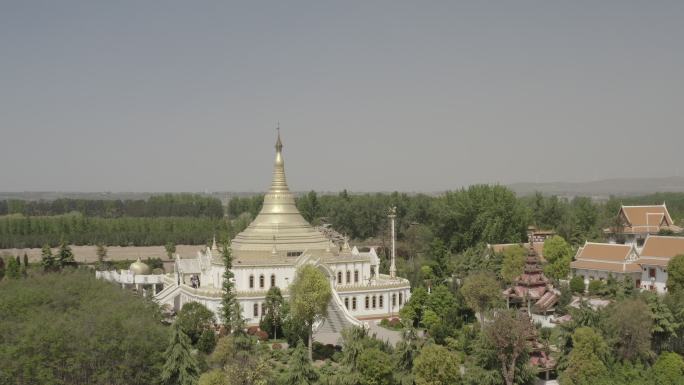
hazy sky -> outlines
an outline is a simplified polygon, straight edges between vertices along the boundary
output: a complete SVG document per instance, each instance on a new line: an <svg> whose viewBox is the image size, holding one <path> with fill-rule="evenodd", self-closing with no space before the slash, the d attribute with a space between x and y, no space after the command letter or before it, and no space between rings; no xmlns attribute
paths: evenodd
<svg viewBox="0 0 684 385"><path fill-rule="evenodd" d="M617 177L682 175L684 164L684 1L413 1L273 1L53 1L0 1L0 191L45 190L80 191L260 191L269 187L276 122L280 120L288 181L293 190L376 190L439 191L479 182L578 181Z"/></svg>

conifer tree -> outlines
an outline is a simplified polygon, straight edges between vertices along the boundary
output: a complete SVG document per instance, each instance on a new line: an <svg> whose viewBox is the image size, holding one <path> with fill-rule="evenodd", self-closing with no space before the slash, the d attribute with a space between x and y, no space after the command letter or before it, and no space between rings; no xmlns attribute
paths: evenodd
<svg viewBox="0 0 684 385"><path fill-rule="evenodd" d="M67 266L74 265L75 262L73 253L70 247L63 241L60 246L57 263L59 268L63 268Z"/></svg>
<svg viewBox="0 0 684 385"><path fill-rule="evenodd" d="M44 271L48 272L53 271L54 271L56 266L55 265L56 262L51 250L50 246L46 243L42 248L42 263Z"/></svg>
<svg viewBox="0 0 684 385"><path fill-rule="evenodd" d="M4 258L0 257L0 280L2 280L4 278L5 274L5 265Z"/></svg>
<svg viewBox="0 0 684 385"><path fill-rule="evenodd" d="M163 367L160 382L163 385L194 385L197 381L199 374L198 364L191 352L191 345L189 337L183 332L178 323L174 323L172 327L172 333L169 345L164 354L166 361Z"/></svg>
<svg viewBox="0 0 684 385"><path fill-rule="evenodd" d="M21 268L19 263L16 258L12 258L10 257L8 262L6 271L6 275L8 279L17 279L21 277Z"/></svg>
<svg viewBox="0 0 684 385"><path fill-rule="evenodd" d="M103 270L105 270L104 265L104 260L107 254L107 249L102 243L98 243L96 246L96 253L98 261L98 269Z"/></svg>
<svg viewBox="0 0 684 385"><path fill-rule="evenodd" d="M24 268L28 268L28 264L29 264L28 260L28 256L26 252L25 252L23 257L24 267Z"/></svg>
<svg viewBox="0 0 684 385"><path fill-rule="evenodd" d="M288 363L288 370L285 374L283 384L286 385L307 385L314 384L318 378L318 374L313 367L307 355L307 351L303 342L300 339Z"/></svg>
<svg viewBox="0 0 684 385"><path fill-rule="evenodd" d="M236 332L241 328L241 316L240 307L237 301L234 289L232 266L232 256L230 246L229 244L224 244L221 251L225 269L223 275L223 281L222 285L223 291L222 298L221 319L225 327L230 329L231 331Z"/></svg>

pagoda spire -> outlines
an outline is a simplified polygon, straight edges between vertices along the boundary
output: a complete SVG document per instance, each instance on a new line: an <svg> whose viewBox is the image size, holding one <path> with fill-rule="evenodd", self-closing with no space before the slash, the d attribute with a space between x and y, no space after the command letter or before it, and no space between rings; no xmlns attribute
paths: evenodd
<svg viewBox="0 0 684 385"><path fill-rule="evenodd" d="M273 177L271 187L269 191L277 193L289 193L289 189L287 184L285 175L284 162L282 154L282 150L283 146L282 141L280 135L280 128L278 123L277 130L277 140L275 145L276 155L274 164Z"/></svg>

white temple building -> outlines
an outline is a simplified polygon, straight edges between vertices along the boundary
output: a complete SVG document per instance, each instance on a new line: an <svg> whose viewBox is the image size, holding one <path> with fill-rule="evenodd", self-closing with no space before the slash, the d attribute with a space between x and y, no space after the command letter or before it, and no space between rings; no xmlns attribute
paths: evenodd
<svg viewBox="0 0 684 385"><path fill-rule="evenodd" d="M328 316L321 326L335 332L350 324L360 325L362 320L395 316L410 297L410 284L408 280L396 276L394 246L389 275L379 273L380 259L373 248L363 252L345 242L341 247L310 225L301 215L295 205L295 200L287 185L282 154L282 144L279 133L276 144L276 154L271 186L265 195L262 210L248 227L234 238L230 244L233 260L234 285L246 325L257 325L263 314L265 297L269 288L275 286L280 288L284 297L288 298L288 287L294 280L298 267L307 264L317 266L329 278L333 296L328 308ZM187 302L201 302L218 316L221 305L223 273L225 269L220 251L214 242L212 246L198 251L196 258L186 259L176 256L174 273L162 275L145 275L147 282L160 282L164 285L161 291L154 290L154 299L163 305L167 304L178 310ZM130 281L130 272L98 272L99 277L119 282L116 277L126 277ZM394 231L394 218L390 215Z"/></svg>

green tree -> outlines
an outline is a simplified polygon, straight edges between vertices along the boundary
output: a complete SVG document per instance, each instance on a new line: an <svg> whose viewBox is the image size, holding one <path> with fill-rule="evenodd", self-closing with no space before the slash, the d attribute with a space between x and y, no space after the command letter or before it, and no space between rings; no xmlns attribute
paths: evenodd
<svg viewBox="0 0 684 385"><path fill-rule="evenodd" d="M573 293L583 294L584 292L584 278L578 275L575 275L570 281L570 291L571 289Z"/></svg>
<svg viewBox="0 0 684 385"><path fill-rule="evenodd" d="M519 361L523 356L527 350L527 339L532 332L533 326L527 316L515 310L502 310L493 315L493 319L484 326L484 333L488 341L495 350L495 355L499 363L501 373L506 385L513 385L516 375L516 369L519 365Z"/></svg>
<svg viewBox="0 0 684 385"><path fill-rule="evenodd" d="M74 266L75 262L73 253L69 245L62 241L58 254L57 259L57 267L61 269L68 266Z"/></svg>
<svg viewBox="0 0 684 385"><path fill-rule="evenodd" d="M411 322L414 327L417 327L422 318L424 311L428 301L428 294L426 289L419 287L415 288L409 300L400 311L400 317L405 321Z"/></svg>
<svg viewBox="0 0 684 385"><path fill-rule="evenodd" d="M165 250L169 259L173 259L173 255L176 251L176 245L172 242L167 242L165 245Z"/></svg>
<svg viewBox="0 0 684 385"><path fill-rule="evenodd" d="M554 279L566 279L570 272L570 264L572 260L572 247L561 237L557 235L545 240L543 250L544 257L549 263L543 268L546 275Z"/></svg>
<svg viewBox="0 0 684 385"><path fill-rule="evenodd" d="M413 369L416 385L454 385L461 384L460 365L461 361L458 355L439 345L431 344L423 348L415 359Z"/></svg>
<svg viewBox="0 0 684 385"><path fill-rule="evenodd" d="M221 311L220 313L222 322L225 327L234 332L241 330L242 318L240 308L234 288L234 283L233 281L234 275L232 271L232 256L231 249L229 244L224 244L221 249L221 251L224 267L222 279L222 290Z"/></svg>
<svg viewBox="0 0 684 385"><path fill-rule="evenodd" d="M190 302L183 305L183 306L178 313L175 323L179 326L185 335L187 335L193 345L196 345L202 335L206 331L212 331L214 321L214 313L202 304L198 302Z"/></svg>
<svg viewBox="0 0 684 385"><path fill-rule="evenodd" d="M0 339L0 360L3 364L0 370L0 384L82 384L103 385L118 384L145 385L157 383L164 360L163 354L169 335L168 328L161 323L161 315L158 307L147 299L104 281L95 278L92 272L74 269L58 274L36 274L25 280L3 280L0 284L0 330L4 330Z"/></svg>
<svg viewBox="0 0 684 385"><path fill-rule="evenodd" d="M21 267L20 265L14 257L10 257L7 265L6 272L6 277L9 279L17 279L21 278Z"/></svg>
<svg viewBox="0 0 684 385"><path fill-rule="evenodd" d="M608 329L612 334L614 342L614 350L619 358L626 361L634 361L638 359L648 360L651 356L651 331L653 328L653 316L649 307L642 299L626 299L615 304L611 310L607 319Z"/></svg>
<svg viewBox="0 0 684 385"><path fill-rule="evenodd" d="M100 269L104 269L104 262L107 255L107 249L102 243L98 243L96 246L96 252L98 263L98 268Z"/></svg>
<svg viewBox="0 0 684 385"><path fill-rule="evenodd" d="M684 361L680 355L672 352L665 352L659 356L657 360L650 370L652 379L655 385L680 385L684 384Z"/></svg>
<svg viewBox="0 0 684 385"><path fill-rule="evenodd" d="M428 255L431 260L434 261L434 272L435 276L439 279L443 279L448 277L449 273L449 262L451 255L448 249L442 240L436 237L430 244L428 250Z"/></svg>
<svg viewBox="0 0 684 385"><path fill-rule="evenodd" d="M389 354L377 348L373 347L364 349L359 355L358 358L357 367L362 379L362 384L373 385L390 385L393 380L393 363Z"/></svg>
<svg viewBox="0 0 684 385"><path fill-rule="evenodd" d="M1 255L0 258L0 281L3 279L6 273L6 269L4 259Z"/></svg>
<svg viewBox="0 0 684 385"><path fill-rule="evenodd" d="M671 293L675 293L681 291L683 291L684 287L684 254L680 254L672 258L668 263L667 269L668 273L667 283L668 291Z"/></svg>
<svg viewBox="0 0 684 385"><path fill-rule="evenodd" d="M54 271L56 268L56 262L49 245L45 244L42 248L42 257L41 255L43 269L47 272Z"/></svg>
<svg viewBox="0 0 684 385"><path fill-rule="evenodd" d="M299 342L293 351L288 362L288 366L282 384L285 385L310 385L315 384L318 378L318 374L313 367L310 360L307 356L307 351L303 342L299 340Z"/></svg>
<svg viewBox="0 0 684 385"><path fill-rule="evenodd" d="M504 249L501 271L501 276L505 282L509 283L513 282L514 279L522 274L525 262L525 257L527 253L524 247L520 245L514 245Z"/></svg>
<svg viewBox="0 0 684 385"><path fill-rule="evenodd" d="M191 352L191 342L187 335L183 332L182 327L177 323L172 324L172 335L167 349L164 354L166 358L159 382L163 385L193 385L197 382L199 375L199 370L197 361Z"/></svg>
<svg viewBox="0 0 684 385"><path fill-rule="evenodd" d="M29 265L29 262L27 253L25 251L23 258L23 267L26 269L28 269Z"/></svg>
<svg viewBox="0 0 684 385"><path fill-rule="evenodd" d="M483 313L493 307L496 303L500 301L502 295L499 284L495 277L491 274L486 272L479 272L470 275L465 279L461 288L461 292L468 306L475 311L480 321L483 319Z"/></svg>
<svg viewBox="0 0 684 385"><path fill-rule="evenodd" d="M608 371L605 365L605 358L609 352L606 344L602 337L594 329L587 327L580 327L574 331L572 338L573 344L573 349L569 355L566 370L562 372L559 378L560 385L588 385L601 384L608 378Z"/></svg>
<svg viewBox="0 0 684 385"><path fill-rule="evenodd" d="M309 359L312 360L312 342L313 326L315 322L325 316L327 307L332 295L330 286L328 280L324 274L313 265L306 265L299 268L295 278L290 287L290 309L294 318L301 320L308 330L308 335Z"/></svg>
<svg viewBox="0 0 684 385"><path fill-rule="evenodd" d="M282 333L283 319L283 308L284 300L280 290L277 286L273 286L267 292L264 303L264 311L265 313L260 321L260 328L265 331L270 332L272 338L277 339L279 329Z"/></svg>

